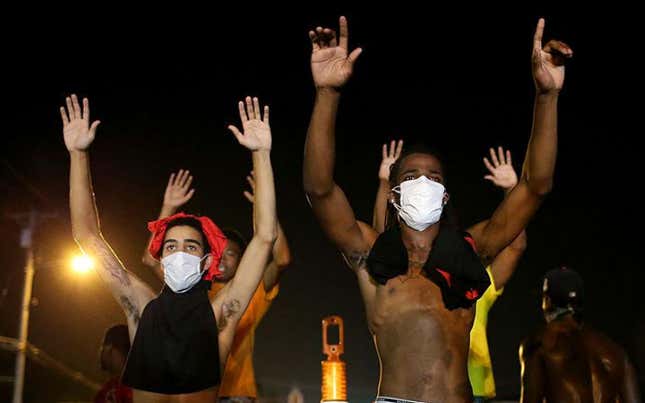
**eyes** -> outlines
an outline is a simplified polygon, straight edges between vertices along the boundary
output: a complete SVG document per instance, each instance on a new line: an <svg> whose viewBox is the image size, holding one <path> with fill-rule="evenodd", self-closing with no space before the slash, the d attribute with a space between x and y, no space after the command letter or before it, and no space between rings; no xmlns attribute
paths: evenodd
<svg viewBox="0 0 645 403"><path fill-rule="evenodd" d="M442 184L443 180L441 176L434 174L435 175L430 175L426 177L431 180ZM418 177L422 175L408 174L404 176L403 181L413 180L418 178Z"/></svg>
<svg viewBox="0 0 645 403"><path fill-rule="evenodd" d="M185 245L184 249L185 251L194 252L198 252L199 250L198 246L190 243ZM169 243L165 245L164 250L167 252L172 252L177 250L177 245L173 243Z"/></svg>
<svg viewBox="0 0 645 403"><path fill-rule="evenodd" d="M226 256L233 257L239 256L238 255L238 253L233 250L229 249L228 249L224 252Z"/></svg>

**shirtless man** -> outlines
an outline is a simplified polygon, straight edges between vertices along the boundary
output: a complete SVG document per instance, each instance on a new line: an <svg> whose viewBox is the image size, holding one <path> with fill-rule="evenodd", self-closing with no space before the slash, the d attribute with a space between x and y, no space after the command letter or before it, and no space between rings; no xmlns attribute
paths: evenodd
<svg viewBox="0 0 645 403"><path fill-rule="evenodd" d="M592 329L583 323L584 290L582 278L574 271L565 267L548 271L543 280L542 308L546 322L545 326L522 342L519 350L522 382L521 403L531 403L535 402L580 403L618 402L637 403L641 401L634 369L623 349L603 334Z"/></svg>
<svg viewBox="0 0 645 403"><path fill-rule="evenodd" d="M470 345L468 359L468 373L474 397L473 403L484 403L495 397L496 393L492 362L489 351L487 333L488 314L496 300L503 292L506 284L514 272L526 248L527 240L525 230L498 254L486 270L490 279L490 285L476 303L476 312L473 325L470 334ZM382 161L379 168L379 186L374 208L373 227L380 235L385 229L387 210L387 199L390 191L389 178L391 167L401 154L403 145L403 140L391 141L389 148L384 143L382 154ZM510 151L498 146L497 151L490 149L490 161L486 156L483 160L489 173L484 178L503 190L506 196L514 188L518 181L517 175L513 166Z"/></svg>
<svg viewBox="0 0 645 403"><path fill-rule="evenodd" d="M260 282L276 237L275 196L270 158L271 136L267 106L262 114L257 98L238 103L244 133L233 126L229 126L239 143L251 150L256 181L254 210L256 230L241 260L235 277L209 302L207 294L211 279L219 273L218 267L227 239L209 218L180 214L148 224L155 235L150 254L161 260L165 275L165 287L157 297L146 284L125 269L101 233L89 166L89 148L95 137L98 120L90 125L88 100L84 98L82 109L76 95L66 98L67 109L60 107L65 144L70 154L70 206L73 236L83 251L95 257L98 273L126 314L132 345L123 376L123 383L133 388L133 402L138 403L215 402L224 366L232 345L237 325ZM219 361L219 366L213 367L212 361Z"/></svg>
<svg viewBox="0 0 645 403"><path fill-rule="evenodd" d="M522 173L518 184L501 203L490 219L471 227L466 235L442 223L443 206L448 202L442 163L433 151L411 148L406 150L392 168L390 179L391 192L388 201L399 213L381 236L369 225L356 219L348 200L333 178L335 123L341 88L350 78L361 48L348 53L348 28L346 19L341 16L339 38L332 29L318 27L309 33L312 43L311 67L316 91L316 97L306 141L303 174L304 186L314 213L327 236L336 244L356 274L366 310L368 324L379 355L381 368L377 401L470 402L472 397L467 370L470 331L474 315L473 303L490 284L485 267L523 231L545 197L551 191L557 148L557 99L564 80L564 59L573 55L564 43L552 41L542 48L544 20L540 19L535 32L532 57L533 75L536 87L534 123Z"/></svg>

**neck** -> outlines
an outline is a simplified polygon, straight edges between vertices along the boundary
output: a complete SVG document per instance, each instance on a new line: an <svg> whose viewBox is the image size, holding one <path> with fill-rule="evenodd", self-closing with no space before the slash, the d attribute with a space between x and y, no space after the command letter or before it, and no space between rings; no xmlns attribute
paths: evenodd
<svg viewBox="0 0 645 403"><path fill-rule="evenodd" d="M577 326L580 324L574 319L574 314L571 308L557 308L552 311L545 314L545 319L547 323L551 326L560 327L571 327L572 325Z"/></svg>
<svg viewBox="0 0 645 403"><path fill-rule="evenodd" d="M432 247L433 242L438 235L439 229L439 222L430 226L423 231L417 231L407 226L402 221L399 223L401 231L402 241L407 251L408 255L409 265L413 267L422 267L426 262Z"/></svg>

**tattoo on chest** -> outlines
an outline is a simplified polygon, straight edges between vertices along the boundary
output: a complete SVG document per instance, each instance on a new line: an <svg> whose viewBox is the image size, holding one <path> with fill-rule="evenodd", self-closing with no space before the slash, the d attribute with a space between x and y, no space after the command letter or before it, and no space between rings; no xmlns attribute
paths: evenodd
<svg viewBox="0 0 645 403"><path fill-rule="evenodd" d="M121 296L120 301L122 306L125 311L127 317L132 318L135 324L138 324L140 317L138 308L135 305L129 298L125 296Z"/></svg>
<svg viewBox="0 0 645 403"><path fill-rule="evenodd" d="M97 239L92 242L92 252L99 263L99 265L123 286L130 286L131 284L127 273L110 248L103 242Z"/></svg>
<svg viewBox="0 0 645 403"><path fill-rule="evenodd" d="M238 299L233 299L229 301L225 301L222 305L220 320L219 319L218 328L221 330L226 327L228 321L232 316L240 311L241 305Z"/></svg>

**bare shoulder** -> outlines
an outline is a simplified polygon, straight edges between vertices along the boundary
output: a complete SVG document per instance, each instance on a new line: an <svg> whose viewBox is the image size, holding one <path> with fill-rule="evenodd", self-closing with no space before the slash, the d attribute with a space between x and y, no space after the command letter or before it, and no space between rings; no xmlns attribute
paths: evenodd
<svg viewBox="0 0 645 403"><path fill-rule="evenodd" d="M618 344L609 338L607 335L588 326L585 326L583 332L583 338L590 351L595 351L604 363L613 363L618 366L623 364L627 356L625 350Z"/></svg>
<svg viewBox="0 0 645 403"><path fill-rule="evenodd" d="M525 360L542 354L544 342L543 344L545 329L546 328L542 327L523 339L520 344L520 350L519 348L520 357Z"/></svg>

